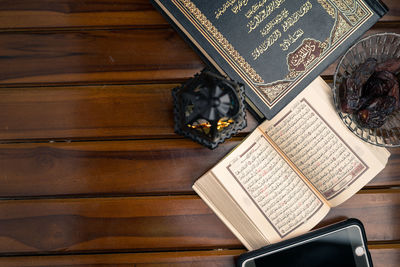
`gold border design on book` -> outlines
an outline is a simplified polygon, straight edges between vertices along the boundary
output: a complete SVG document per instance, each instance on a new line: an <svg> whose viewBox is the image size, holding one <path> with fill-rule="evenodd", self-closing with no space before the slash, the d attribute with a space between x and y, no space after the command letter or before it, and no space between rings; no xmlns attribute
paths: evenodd
<svg viewBox="0 0 400 267"><path fill-rule="evenodd" d="M374 14L366 4L359 0L316 0L335 21L328 40L319 41L323 44L324 48L320 56L309 62L306 70L291 72L283 79L266 84L261 76L255 70L240 54L234 47L219 31L196 6L191 0L171 0L175 5L217 51L248 85L264 102L269 108L273 107L327 57L367 20Z"/></svg>

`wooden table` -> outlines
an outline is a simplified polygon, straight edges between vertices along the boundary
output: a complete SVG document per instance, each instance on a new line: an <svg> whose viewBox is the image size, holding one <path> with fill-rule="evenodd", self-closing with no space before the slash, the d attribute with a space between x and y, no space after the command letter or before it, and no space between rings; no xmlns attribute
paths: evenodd
<svg viewBox="0 0 400 267"><path fill-rule="evenodd" d="M191 189L193 182L243 139L257 124L250 115L247 128L239 135L212 151L174 134L171 89L203 68L204 64L192 50L151 6L147 0L60 1L42 0L1 0L0 5L0 253L0 266L232 266L235 256L245 251L244 247ZM400 266L400 149L390 149L392 155L385 170L356 195L342 205L333 209L319 227L349 217L357 217L364 222L368 236L370 249L376 266ZM388 31L400 33L400 4L398 0L385 0L391 11L367 33ZM334 64L322 74L331 83Z"/></svg>

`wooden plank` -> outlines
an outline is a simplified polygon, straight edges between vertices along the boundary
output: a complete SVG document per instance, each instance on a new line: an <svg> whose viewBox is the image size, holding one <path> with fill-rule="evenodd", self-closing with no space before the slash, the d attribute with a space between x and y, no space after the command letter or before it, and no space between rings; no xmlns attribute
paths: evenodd
<svg viewBox="0 0 400 267"><path fill-rule="evenodd" d="M209 150L189 140L147 140L100 142L83 142L36 144L18 144L0 145L0 197L6 198L41 196L80 195L142 195L194 193L191 188L195 180L211 168L241 141L241 138L236 138L221 145L216 150ZM400 186L400 149L391 149L392 154L385 169L367 185L370 187L381 187ZM36 186L31 186L33 180Z"/></svg>
<svg viewBox="0 0 400 267"><path fill-rule="evenodd" d="M13 257L0 257L0 264L4 267L17 267L76 266L90 266L94 265L107 266L130 266L132 265L140 267L162 266L192 266L197 267L230 266L234 266L235 257L247 251L239 248L233 250L194 251L180 252L146 253L124 253L108 254L86 255L31 256ZM370 245L369 247L373 260L374 266L379 267L397 267L400 260L400 247L396 244L389 244L385 245Z"/></svg>
<svg viewBox="0 0 400 267"><path fill-rule="evenodd" d="M396 0L384 0L383 2L386 4L389 9L389 11L382 19L381 17L381 21L399 21L400 19L400 9L399 2Z"/></svg>
<svg viewBox="0 0 400 267"><path fill-rule="evenodd" d="M228 248L240 248L241 244L212 212L201 199L195 196L180 197L103 198L77 199L52 199L9 201L0 201L0 254L41 253L70 253L116 251L151 251L164 250ZM365 225L367 236L370 241L383 240L388 241L400 239L400 190L381 191L357 194L341 206L333 209L321 225L340 220L346 217L355 217L360 219Z"/></svg>
<svg viewBox="0 0 400 267"><path fill-rule="evenodd" d="M112 266L120 267L125 266L145 267L158 266L172 266L181 267L185 266L202 267L209 267L234 266L234 257L246 251L244 250L225 250L221 251L200 251L178 252L150 253L141 253L97 255L59 256L38 256L12 257L0 258L0 264L4 267L11 267L58 266L103 266L101 267Z"/></svg>
<svg viewBox="0 0 400 267"><path fill-rule="evenodd" d="M324 220L316 227L324 226L336 221L340 218L347 218L351 217L360 219L364 224L367 234L367 238L369 241L382 240L387 240L383 235L391 236L390 240L399 240L400 234L400 189L394 190L375 190L361 191L342 204L332 209ZM383 226L381 220L383 217L387 222L387 226ZM386 229L382 228L384 227L389 227Z"/></svg>
<svg viewBox="0 0 400 267"><path fill-rule="evenodd" d="M140 267L161 266L192 266L197 267L220 266L234 266L234 257L247 251L243 249L236 249L234 250L206 251L169 252L157 253L140 253L118 254L92 255L55 256L36 256L14 257L0 258L0 265L6 267L11 267L56 266L87 266L91 265L112 266L128 266L132 265Z"/></svg>
<svg viewBox="0 0 400 267"><path fill-rule="evenodd" d="M4 33L0 34L0 54L5 55L0 58L0 84L6 85L40 83L50 84L59 83L96 83L154 81L188 78L192 76L205 66L193 50L171 29L135 29L110 31L106 30L84 31L80 30L59 32L55 31L44 32Z"/></svg>
<svg viewBox="0 0 400 267"><path fill-rule="evenodd" d="M97 84L116 83L179 81L191 77L205 66L199 57L171 28L165 29L128 29L108 31L104 30L58 31L50 31L11 33L4 32L0 36L0 54L6 55L0 58L0 86L15 86L44 84L48 85L61 84L80 84L93 83ZM400 33L400 23L386 25L384 28L374 28L370 33L390 31ZM326 70L322 75L332 75L336 64Z"/></svg>
<svg viewBox="0 0 400 267"><path fill-rule="evenodd" d="M189 140L155 140L151 141L97 142L79 143L0 145L0 196L4 197L23 196L70 195L93 195L146 194L193 193L191 187L196 179L208 170L235 146L239 143L239 140L227 142L214 150L207 149ZM31 187L31 181L35 181L35 187Z"/></svg>
<svg viewBox="0 0 400 267"><path fill-rule="evenodd" d="M385 168L379 173L377 177L375 177L373 181L371 181L373 186L383 186L388 185L395 186L399 186L400 180L400 170L396 170L400 165L400 149L398 148L392 148L388 149L391 154L388 163Z"/></svg>
<svg viewBox="0 0 400 267"><path fill-rule="evenodd" d="M375 267L396 267L399 265L400 261L400 246L397 242L397 244L372 245L369 245L369 249L372 257L373 262Z"/></svg>
<svg viewBox="0 0 400 267"><path fill-rule="evenodd" d="M35 28L60 28L83 27L119 27L151 25L167 25L167 23L157 11L152 6L148 0L119 0L85 1L63 0L58 1L44 0L29 1L19 0L0 0L0 30L25 30Z"/></svg>
<svg viewBox="0 0 400 267"><path fill-rule="evenodd" d="M154 84L150 85L116 86L57 87L23 88L18 89L12 88L6 88L0 89L0 140L31 139L71 139L114 138L167 137L177 136L174 132L173 103L171 90L179 84ZM247 115L248 126L243 132L251 132L258 124L252 116Z"/></svg>
<svg viewBox="0 0 400 267"><path fill-rule="evenodd" d="M0 30L8 30L40 28L91 27L126 27L140 25L168 25L166 20L163 19L159 13L154 10L148 1L144 0L134 0L136 1L122 0L86 1L62 0L57 1L45 0L27 1L21 0L0 0ZM397 0L385 0L386 5L389 7L389 11L380 21L400 21L400 10L397 5Z"/></svg>
<svg viewBox="0 0 400 267"><path fill-rule="evenodd" d="M240 243L223 224L201 200L193 195L185 197L158 197L124 198L72 199L42 200L10 201L0 201L0 254L9 253L33 253L54 252L69 253L74 252L117 251L126 250L133 251L147 250L151 251L183 249L225 247L241 247Z"/></svg>

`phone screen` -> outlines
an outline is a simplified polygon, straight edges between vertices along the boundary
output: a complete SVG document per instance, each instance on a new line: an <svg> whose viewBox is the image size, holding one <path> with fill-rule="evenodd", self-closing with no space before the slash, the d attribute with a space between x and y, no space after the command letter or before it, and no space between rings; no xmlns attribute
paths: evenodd
<svg viewBox="0 0 400 267"><path fill-rule="evenodd" d="M358 226L349 226L349 227L309 239L265 254L254 258L244 262L244 267L278 266L280 267L291 266L298 266L315 267L319 266L328 267L334 266L349 267L360 267L369 266L364 242L363 242L361 230Z"/></svg>

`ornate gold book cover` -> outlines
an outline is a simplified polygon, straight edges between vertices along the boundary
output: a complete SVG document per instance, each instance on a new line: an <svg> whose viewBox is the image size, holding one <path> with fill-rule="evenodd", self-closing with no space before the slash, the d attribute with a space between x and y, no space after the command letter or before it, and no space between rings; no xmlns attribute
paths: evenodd
<svg viewBox="0 0 400 267"><path fill-rule="evenodd" d="M152 0L153 4L157 7L196 49L208 63L221 73L245 85L248 102L269 120L276 114L337 58L381 17L387 12L387 8L378 0L219 0L212 1L195 0Z"/></svg>

